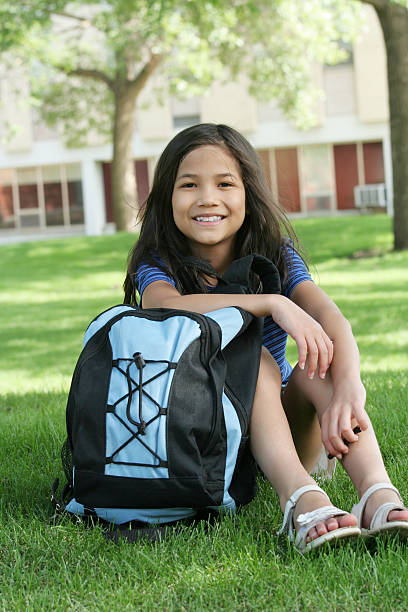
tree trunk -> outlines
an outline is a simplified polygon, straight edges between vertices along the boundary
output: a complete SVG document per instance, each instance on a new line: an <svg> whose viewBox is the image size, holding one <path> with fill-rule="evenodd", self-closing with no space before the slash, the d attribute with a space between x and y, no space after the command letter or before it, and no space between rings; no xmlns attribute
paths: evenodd
<svg viewBox="0 0 408 612"><path fill-rule="evenodd" d="M383 7L376 9L382 28L387 52L391 142L393 170L394 198L394 250L408 249L408 9L393 3L388 0Z"/></svg>
<svg viewBox="0 0 408 612"><path fill-rule="evenodd" d="M123 85L114 90L115 107L112 170L112 192L114 219L117 230L130 230L135 229L136 217L138 210L136 183L132 147L132 143L137 96L127 85Z"/></svg>

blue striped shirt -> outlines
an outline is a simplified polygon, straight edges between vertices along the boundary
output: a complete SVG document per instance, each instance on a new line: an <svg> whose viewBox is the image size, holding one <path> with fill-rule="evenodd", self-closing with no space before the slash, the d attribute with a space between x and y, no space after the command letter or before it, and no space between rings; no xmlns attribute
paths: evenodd
<svg viewBox="0 0 408 612"><path fill-rule="evenodd" d="M263 344L270 352L280 368L282 379L282 385L286 384L292 371L292 367L286 358L287 333L274 322L271 316L267 316L264 321ZM282 291L282 295L289 298L297 285L306 280L312 280L310 275L302 259L295 250L285 246L284 256L288 262L288 279ZM147 286L156 281L164 281L169 283L175 287L176 283L170 274L167 274L158 268L143 264L136 271L135 282L136 288L141 298L143 293ZM290 253L286 252L290 249Z"/></svg>

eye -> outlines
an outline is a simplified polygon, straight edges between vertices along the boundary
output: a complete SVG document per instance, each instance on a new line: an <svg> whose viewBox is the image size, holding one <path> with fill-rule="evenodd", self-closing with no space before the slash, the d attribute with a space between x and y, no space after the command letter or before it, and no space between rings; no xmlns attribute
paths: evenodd
<svg viewBox="0 0 408 612"><path fill-rule="evenodd" d="M232 187L233 185L232 183L227 181L224 181L220 183L219 186L223 188Z"/></svg>
<svg viewBox="0 0 408 612"><path fill-rule="evenodd" d="M180 186L180 188L192 188L196 186L196 184L191 182L187 183L182 183Z"/></svg>

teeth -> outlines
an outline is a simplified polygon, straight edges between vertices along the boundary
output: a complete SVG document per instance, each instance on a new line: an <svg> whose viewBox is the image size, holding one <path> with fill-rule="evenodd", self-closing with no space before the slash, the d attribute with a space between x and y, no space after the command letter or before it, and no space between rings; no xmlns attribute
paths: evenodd
<svg viewBox="0 0 408 612"><path fill-rule="evenodd" d="M223 218L220 216L213 216L209 217L207 216L203 217L199 216L201 217L195 217L195 220L202 222L213 222L221 220Z"/></svg>

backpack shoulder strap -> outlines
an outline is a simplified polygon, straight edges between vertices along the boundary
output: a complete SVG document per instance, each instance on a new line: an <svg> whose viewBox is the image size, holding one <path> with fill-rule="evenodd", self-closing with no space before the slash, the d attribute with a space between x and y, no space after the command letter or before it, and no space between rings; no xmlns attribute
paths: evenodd
<svg viewBox="0 0 408 612"><path fill-rule="evenodd" d="M261 279L264 293L281 293L281 285L279 272L274 263L264 256L256 254L252 254L233 261L222 277L222 281L228 284L242 286L246 288L250 287L250 273L255 272Z"/></svg>
<svg viewBox="0 0 408 612"><path fill-rule="evenodd" d="M208 274L214 277L218 280L218 284L214 291L216 293L246 293L250 292L251 283L250 278L251 272L256 273L261 279L264 293L281 293L281 284L279 271L273 262L264 256L257 254L251 254L235 260L234 260L222 276L216 273L209 263L200 259L190 256L183 258L183 266L190 267L197 271Z"/></svg>

